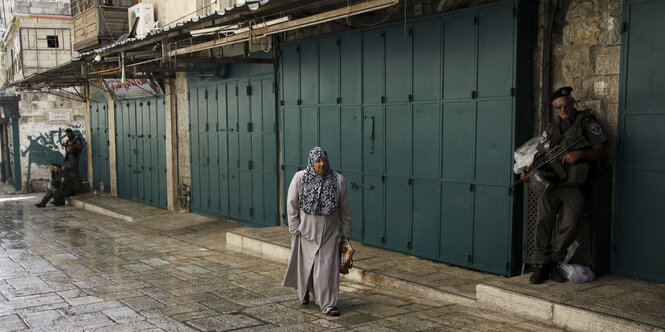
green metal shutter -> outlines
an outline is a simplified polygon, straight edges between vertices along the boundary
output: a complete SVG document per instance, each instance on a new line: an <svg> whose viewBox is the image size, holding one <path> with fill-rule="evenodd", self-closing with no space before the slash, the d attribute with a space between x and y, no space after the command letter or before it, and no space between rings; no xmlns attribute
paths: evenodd
<svg viewBox="0 0 665 332"><path fill-rule="evenodd" d="M277 187L275 111L274 73L265 71L265 67L258 71L242 65L230 67L231 77L224 79L193 75L188 76L189 91L198 91L197 95L190 93L191 152L192 198L192 210L203 215L228 217L255 225L277 225Z"/></svg>
<svg viewBox="0 0 665 332"><path fill-rule="evenodd" d="M92 183L95 190L100 190L100 184L104 183L104 192L110 192L110 185L108 133L108 113L106 100L102 94L96 94L90 102L90 134L92 162L93 168L93 174ZM87 167L84 163L81 167Z"/></svg>
<svg viewBox="0 0 665 332"><path fill-rule="evenodd" d="M281 69L283 90L281 103L282 161L285 194L294 172L305 167L308 149L320 144L329 151L332 166L347 178L355 238L369 244L455 264L510 275L513 252L513 198L509 189L512 178L511 159L517 133L514 102L516 45L516 17L513 2L434 17L405 25L396 25L289 43L282 45ZM523 12L533 14L533 6Z"/></svg>
<svg viewBox="0 0 665 332"><path fill-rule="evenodd" d="M116 147L118 196L162 208L167 208L166 195L166 170L164 102L164 96L147 98L119 100L115 102L116 129L117 135Z"/></svg>
<svg viewBox="0 0 665 332"><path fill-rule="evenodd" d="M662 32L665 27L665 3L661 1L644 1L624 0L624 20L627 30L622 37L622 49L617 160L614 238L615 245L612 258L614 272L623 275L661 282L665 282L665 252L662 239L665 229L665 214L660 206L660 198L665 196L665 144L661 143L665 140L665 109L662 103L662 97L665 93L665 64L662 59L665 54L665 36Z"/></svg>

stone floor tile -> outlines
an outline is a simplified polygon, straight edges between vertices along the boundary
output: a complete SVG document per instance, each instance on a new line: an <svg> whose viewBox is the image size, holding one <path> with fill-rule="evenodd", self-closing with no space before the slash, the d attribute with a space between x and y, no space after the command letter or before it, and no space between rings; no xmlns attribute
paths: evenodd
<svg viewBox="0 0 665 332"><path fill-rule="evenodd" d="M148 323L149 322L159 328L169 332L199 332L193 328L188 326L173 319L168 317L159 317L155 318L148 319Z"/></svg>
<svg viewBox="0 0 665 332"><path fill-rule="evenodd" d="M139 289L140 292L151 297L151 298L159 300L160 299L169 297L174 296L158 287L146 287L148 288L143 288Z"/></svg>
<svg viewBox="0 0 665 332"><path fill-rule="evenodd" d="M206 318L201 318L190 320L185 323L199 330L204 331L223 331L230 330L235 327L223 321L217 319L214 317L204 317Z"/></svg>
<svg viewBox="0 0 665 332"><path fill-rule="evenodd" d="M168 316L179 314L195 312L207 310L208 308L200 304L196 303L182 303L184 304L179 304L157 308L165 315Z"/></svg>
<svg viewBox="0 0 665 332"><path fill-rule="evenodd" d="M266 305L258 306L245 309L242 313L262 318L260 319L278 326L285 326L316 320L316 317L297 310L292 309L278 304L268 304Z"/></svg>
<svg viewBox="0 0 665 332"><path fill-rule="evenodd" d="M98 302L81 305L66 308L60 311L68 315L80 315L89 313L100 312L106 310L123 306L123 304L117 301L106 301L102 302Z"/></svg>
<svg viewBox="0 0 665 332"><path fill-rule="evenodd" d="M191 312L186 313L171 315L170 317L180 322L184 322L195 319L216 316L220 315L220 313L214 310L205 310L201 311Z"/></svg>
<svg viewBox="0 0 665 332"><path fill-rule="evenodd" d="M165 305L147 296L138 296L140 297L129 298L120 300L120 301L133 309L138 310L142 310L162 307Z"/></svg>
<svg viewBox="0 0 665 332"><path fill-rule="evenodd" d="M141 262L148 265L152 267L157 267L171 264L171 263L163 259L159 258L151 258L147 259L141 260Z"/></svg>
<svg viewBox="0 0 665 332"><path fill-rule="evenodd" d="M40 327L50 326L56 320L63 316L56 310L48 310L50 311L45 311L30 313L23 314L25 321L29 324L31 328Z"/></svg>
<svg viewBox="0 0 665 332"><path fill-rule="evenodd" d="M10 331L13 330L20 330L27 329L27 327L19 317L19 316L15 314L11 314L11 315L0 316L0 327L1 329Z"/></svg>
<svg viewBox="0 0 665 332"><path fill-rule="evenodd" d="M145 319L135 311L130 308L126 307L118 307L116 308L108 309L101 312L109 318L115 322L122 323L132 322L141 320Z"/></svg>
<svg viewBox="0 0 665 332"><path fill-rule="evenodd" d="M8 298L10 301L6 305L7 307L15 309L30 307L40 306L50 304L59 303L63 302L63 299L55 293L48 293L46 294L34 295L19 297Z"/></svg>
<svg viewBox="0 0 665 332"><path fill-rule="evenodd" d="M265 324L263 320L256 317L253 317L241 312L234 312L226 314L217 316L217 318L232 325L237 328L241 328L253 326L259 326Z"/></svg>
<svg viewBox="0 0 665 332"><path fill-rule="evenodd" d="M98 297L92 296L83 296L81 297L70 298L66 301L73 306L77 306L89 304L98 302L102 302L105 300L103 299Z"/></svg>
<svg viewBox="0 0 665 332"><path fill-rule="evenodd" d="M54 321L52 325L48 327L54 331L65 331L88 330L93 330L100 327L112 325L115 323L100 313L86 313L88 314L65 316Z"/></svg>
<svg viewBox="0 0 665 332"><path fill-rule="evenodd" d="M90 330L85 331L104 332L120 332L151 331L162 331L154 325L147 321L143 320L144 321L135 321L126 323L118 324L111 325L99 328L95 328Z"/></svg>

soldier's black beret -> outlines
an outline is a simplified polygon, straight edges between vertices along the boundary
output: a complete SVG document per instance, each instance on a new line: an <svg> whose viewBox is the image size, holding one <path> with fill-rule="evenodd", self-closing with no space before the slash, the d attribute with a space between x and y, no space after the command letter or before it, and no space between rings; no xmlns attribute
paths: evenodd
<svg viewBox="0 0 665 332"><path fill-rule="evenodd" d="M551 102L552 102L557 99L564 96L570 96L571 92L573 89L574 88L570 87L565 86L567 87L562 87L558 89L553 93L550 95L549 100Z"/></svg>

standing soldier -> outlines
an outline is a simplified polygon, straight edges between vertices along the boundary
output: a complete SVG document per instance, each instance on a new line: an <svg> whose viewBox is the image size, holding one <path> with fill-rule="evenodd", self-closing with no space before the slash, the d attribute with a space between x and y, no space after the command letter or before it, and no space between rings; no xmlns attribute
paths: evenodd
<svg viewBox="0 0 665 332"><path fill-rule="evenodd" d="M83 147L82 140L80 136L74 134L71 128L66 128L65 133L68 139L67 141L61 144L65 147L66 153L64 160L70 170L78 174L79 172L79 155Z"/></svg>
<svg viewBox="0 0 665 332"><path fill-rule="evenodd" d="M582 142L565 155L561 161L566 174L565 179L559 178L548 164L541 171L545 178L553 184L539 197L535 237L535 248L533 260L536 269L528 281L533 284L539 284L548 279L558 282L566 282L565 278L558 267L567 254L567 248L576 238L578 222L582 214L584 206L584 193L583 186L586 182L590 166L589 162L602 159L605 155L604 144L607 140L603 133L599 124L589 110L579 111L575 108L575 99L570 95L572 88L563 86L549 97L559 117L544 132L537 149L539 151L532 165L520 177L525 180L533 173L531 167L538 162L539 157L558 147L568 147L583 137ZM557 226L556 219L561 212L561 219Z"/></svg>

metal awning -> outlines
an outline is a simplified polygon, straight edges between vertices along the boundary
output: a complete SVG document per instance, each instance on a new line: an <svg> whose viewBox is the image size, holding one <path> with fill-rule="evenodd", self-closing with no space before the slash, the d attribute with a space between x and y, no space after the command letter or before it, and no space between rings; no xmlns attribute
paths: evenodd
<svg viewBox="0 0 665 332"><path fill-rule="evenodd" d="M73 61L59 65L43 72L37 73L20 80L9 82L2 88L13 87L19 90L29 90L47 93L67 98L81 101L85 101L85 96L81 88L85 85L87 78L81 68L87 63L83 60L75 60Z"/></svg>
<svg viewBox="0 0 665 332"><path fill-rule="evenodd" d="M85 84L86 79L83 74L81 68L86 62L83 60L75 60L51 68L43 72L37 73L17 81L8 82L6 86L22 89L28 89L37 90L45 88L66 88L74 86L80 86Z"/></svg>
<svg viewBox="0 0 665 332"><path fill-rule="evenodd" d="M163 28L141 39L130 38L102 48L80 54L71 62L8 84L19 89L40 91L50 93L47 89L59 89L69 98L85 100L84 94L79 90L87 81L99 79L103 77L125 77L125 72L144 77L158 78L170 75L177 71L193 71L199 68L215 68L208 63L269 63L275 59L233 58L206 58L186 56L188 54L222 46L268 36L278 33L340 19L398 5L400 0L368 0L350 4L344 0L327 0L308 2L293 0L263 1L261 7L250 7L249 4L257 4L259 1L251 1L232 9L214 12ZM219 34L219 27L237 25L232 36ZM269 21L278 22L273 25L267 26ZM193 31L204 31L200 34L194 34ZM208 29L214 33L205 33ZM288 17L288 20L279 20Z"/></svg>

